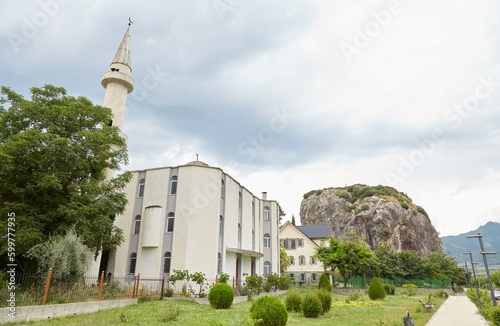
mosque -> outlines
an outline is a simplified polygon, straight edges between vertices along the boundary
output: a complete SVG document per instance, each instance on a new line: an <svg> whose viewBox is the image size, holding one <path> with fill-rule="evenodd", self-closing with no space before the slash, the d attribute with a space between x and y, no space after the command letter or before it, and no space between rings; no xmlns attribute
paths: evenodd
<svg viewBox="0 0 500 326"><path fill-rule="evenodd" d="M142 278L160 278L176 269L204 273L209 280L224 272L240 281L244 275L279 273L279 206L276 200L268 200L265 191L259 198L221 169L197 160L186 164L132 171L132 180L125 189L128 202L123 214L116 216L115 224L123 230L125 240L116 250L104 251L90 269L89 273L96 274L103 271L116 277L132 277L140 273ZM127 97L134 89L134 81L131 76L130 23L108 70L103 76L102 85L105 89L104 106L112 109L113 119L110 123L122 130ZM128 138L121 132L122 137Z"/></svg>

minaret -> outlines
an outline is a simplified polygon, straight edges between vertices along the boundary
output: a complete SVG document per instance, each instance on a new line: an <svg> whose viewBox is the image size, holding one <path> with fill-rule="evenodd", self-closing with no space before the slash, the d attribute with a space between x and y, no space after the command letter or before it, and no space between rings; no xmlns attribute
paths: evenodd
<svg viewBox="0 0 500 326"><path fill-rule="evenodd" d="M106 90L103 106L111 109L113 114L113 119L110 123L110 125L115 126L122 130L124 115L126 104L127 94L131 93L134 88L134 81L131 76L131 70L130 36L129 33L131 22L130 20L128 27L110 66L110 70L103 75L101 83ZM128 138L122 132L122 136L126 139Z"/></svg>

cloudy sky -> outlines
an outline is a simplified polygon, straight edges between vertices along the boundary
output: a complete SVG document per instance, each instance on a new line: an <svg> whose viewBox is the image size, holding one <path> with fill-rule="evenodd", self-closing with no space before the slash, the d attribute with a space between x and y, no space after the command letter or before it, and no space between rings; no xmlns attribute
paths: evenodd
<svg viewBox="0 0 500 326"><path fill-rule="evenodd" d="M106 72L127 26L128 17L132 17L131 38L133 74L137 88L128 98L124 129L129 138L130 170L184 164L197 158L227 171L256 195L267 190L269 198L278 200L290 219L293 213L298 221L302 195L311 190L361 183L371 185L390 185L406 193L429 213L432 222L441 235L454 235L474 229L488 221L500 221L500 2L492 0L449 1L445 0L317 1L278 0L274 1L253 0L85 1L41 0L4 2L0 15L0 84L27 95L30 87L51 84L65 87L71 95L87 97L97 104L103 104L104 90L100 84L101 75Z"/></svg>

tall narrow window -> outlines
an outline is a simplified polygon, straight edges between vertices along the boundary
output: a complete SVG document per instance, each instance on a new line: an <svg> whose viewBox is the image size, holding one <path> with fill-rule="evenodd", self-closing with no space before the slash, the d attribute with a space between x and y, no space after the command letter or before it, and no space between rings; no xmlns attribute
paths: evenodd
<svg viewBox="0 0 500 326"><path fill-rule="evenodd" d="M238 207L241 211L242 207L242 195L240 190L239 194L239 198L238 201L239 199L238 206Z"/></svg>
<svg viewBox="0 0 500 326"><path fill-rule="evenodd" d="M316 265L316 259L312 256L310 256L310 265Z"/></svg>
<svg viewBox="0 0 500 326"><path fill-rule="evenodd" d="M145 181L145 179L141 179L139 182L138 197L143 197L144 193Z"/></svg>
<svg viewBox="0 0 500 326"><path fill-rule="evenodd" d="M220 215L219 222L219 236L223 236L223 219L222 215Z"/></svg>
<svg viewBox="0 0 500 326"><path fill-rule="evenodd" d="M134 251L130 256L130 261L129 272L130 274L134 274L135 273L136 265L137 255Z"/></svg>
<svg viewBox="0 0 500 326"><path fill-rule="evenodd" d="M267 234L264 234L263 242L264 248L270 248L271 246L271 241L270 234L266 233Z"/></svg>
<svg viewBox="0 0 500 326"><path fill-rule="evenodd" d="M289 239L290 243L290 249L294 249L292 250L296 249L296 243L295 239Z"/></svg>
<svg viewBox="0 0 500 326"><path fill-rule="evenodd" d="M133 235L138 235L140 232L141 217L140 215L136 215L134 221L133 231Z"/></svg>
<svg viewBox="0 0 500 326"><path fill-rule="evenodd" d="M220 274L222 273L222 257L220 251L218 254L218 262L217 273Z"/></svg>
<svg viewBox="0 0 500 326"><path fill-rule="evenodd" d="M252 201L252 217L255 217L255 203L256 202Z"/></svg>
<svg viewBox="0 0 500 326"><path fill-rule="evenodd" d="M164 268L163 270L164 274L168 274L170 273L171 257L171 253L169 252L165 252L164 257Z"/></svg>
<svg viewBox="0 0 500 326"><path fill-rule="evenodd" d="M169 212L167 216L167 228L166 232L173 232L174 228L174 214L173 212Z"/></svg>
<svg viewBox="0 0 500 326"><path fill-rule="evenodd" d="M299 265L305 265L305 256L301 255L300 257L299 255Z"/></svg>
<svg viewBox="0 0 500 326"><path fill-rule="evenodd" d="M256 231L252 230L252 250L255 250L255 232Z"/></svg>
<svg viewBox="0 0 500 326"><path fill-rule="evenodd" d="M178 180L177 176L173 176L170 181L170 193L171 195L175 195L177 191L177 180Z"/></svg>
<svg viewBox="0 0 500 326"><path fill-rule="evenodd" d="M270 208L267 206L265 206L263 210L263 216L264 220L269 220L270 218Z"/></svg>
<svg viewBox="0 0 500 326"><path fill-rule="evenodd" d="M264 275L268 275L271 274L272 270L271 272L271 263L269 261L265 261L267 262L264 262Z"/></svg>
<svg viewBox="0 0 500 326"><path fill-rule="evenodd" d="M242 235L241 225L242 224L238 223L238 241L239 245L241 245Z"/></svg>
<svg viewBox="0 0 500 326"><path fill-rule="evenodd" d="M221 180L221 198L225 198L225 185L224 180Z"/></svg>
<svg viewBox="0 0 500 326"><path fill-rule="evenodd" d="M290 265L295 265L295 260L294 256L290 256Z"/></svg>

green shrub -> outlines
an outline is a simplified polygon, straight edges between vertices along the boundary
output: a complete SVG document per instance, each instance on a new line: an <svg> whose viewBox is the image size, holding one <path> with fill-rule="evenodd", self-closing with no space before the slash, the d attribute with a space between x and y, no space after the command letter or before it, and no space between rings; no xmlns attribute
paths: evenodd
<svg viewBox="0 0 500 326"><path fill-rule="evenodd" d="M289 289L291 281L290 277L288 275L284 274L283 274L279 276L278 282L278 286L280 290L285 290Z"/></svg>
<svg viewBox="0 0 500 326"><path fill-rule="evenodd" d="M304 317L309 318L318 318L322 311L323 310L321 301L317 294L310 292L305 295L302 301L302 309Z"/></svg>
<svg viewBox="0 0 500 326"><path fill-rule="evenodd" d="M412 296L416 295L418 286L410 283L411 284L403 284L402 287L407 290L406 291L408 296Z"/></svg>
<svg viewBox="0 0 500 326"><path fill-rule="evenodd" d="M332 298L330 292L322 289L320 289L316 291L316 293L321 301L322 305L322 310L321 314L327 313L330 309L332 304Z"/></svg>
<svg viewBox="0 0 500 326"><path fill-rule="evenodd" d="M219 277L219 283L227 283L230 277L229 275L225 273L221 273Z"/></svg>
<svg viewBox="0 0 500 326"><path fill-rule="evenodd" d="M227 309L231 307L234 297L234 293L232 289L228 284L224 283L218 283L211 288L208 295L208 299L212 307L216 309Z"/></svg>
<svg viewBox="0 0 500 326"><path fill-rule="evenodd" d="M277 297L265 296L252 302L250 309L251 318L255 320L255 325L266 326L282 326L286 325L288 317L288 313L285 307Z"/></svg>
<svg viewBox="0 0 500 326"><path fill-rule="evenodd" d="M358 291L351 293L345 300L346 303L350 303L352 301L356 301L362 298L362 294Z"/></svg>
<svg viewBox="0 0 500 326"><path fill-rule="evenodd" d="M490 318L493 323L494 326L500 326L500 307L496 306L498 307L491 308L490 311Z"/></svg>
<svg viewBox="0 0 500 326"><path fill-rule="evenodd" d="M442 298L443 296L443 294L446 299L449 297L449 294L445 291L441 289L441 290L435 292L435 296L439 298Z"/></svg>
<svg viewBox="0 0 500 326"><path fill-rule="evenodd" d="M301 310L302 298L300 294L298 292L294 291L290 291L287 295L285 300L285 304L287 311L292 312L300 312Z"/></svg>
<svg viewBox="0 0 500 326"><path fill-rule="evenodd" d="M259 294L262 292L263 288L263 284L264 280L263 280L262 276L255 274L254 275L248 276L247 279L247 285L252 294Z"/></svg>
<svg viewBox="0 0 500 326"><path fill-rule="evenodd" d="M384 288L379 280L376 276L374 276L371 281L368 290L368 295L371 300L381 300L385 298L386 292L385 294Z"/></svg>
<svg viewBox="0 0 500 326"><path fill-rule="evenodd" d="M318 289L323 289L329 292L331 291L330 279L328 275L324 273L322 273L319 279L318 285Z"/></svg>
<svg viewBox="0 0 500 326"><path fill-rule="evenodd" d="M404 201L400 201L400 204L402 208L407 209L409 208L409 205Z"/></svg>
<svg viewBox="0 0 500 326"><path fill-rule="evenodd" d="M387 295L395 295L396 286L392 284L383 284L384 290Z"/></svg>

